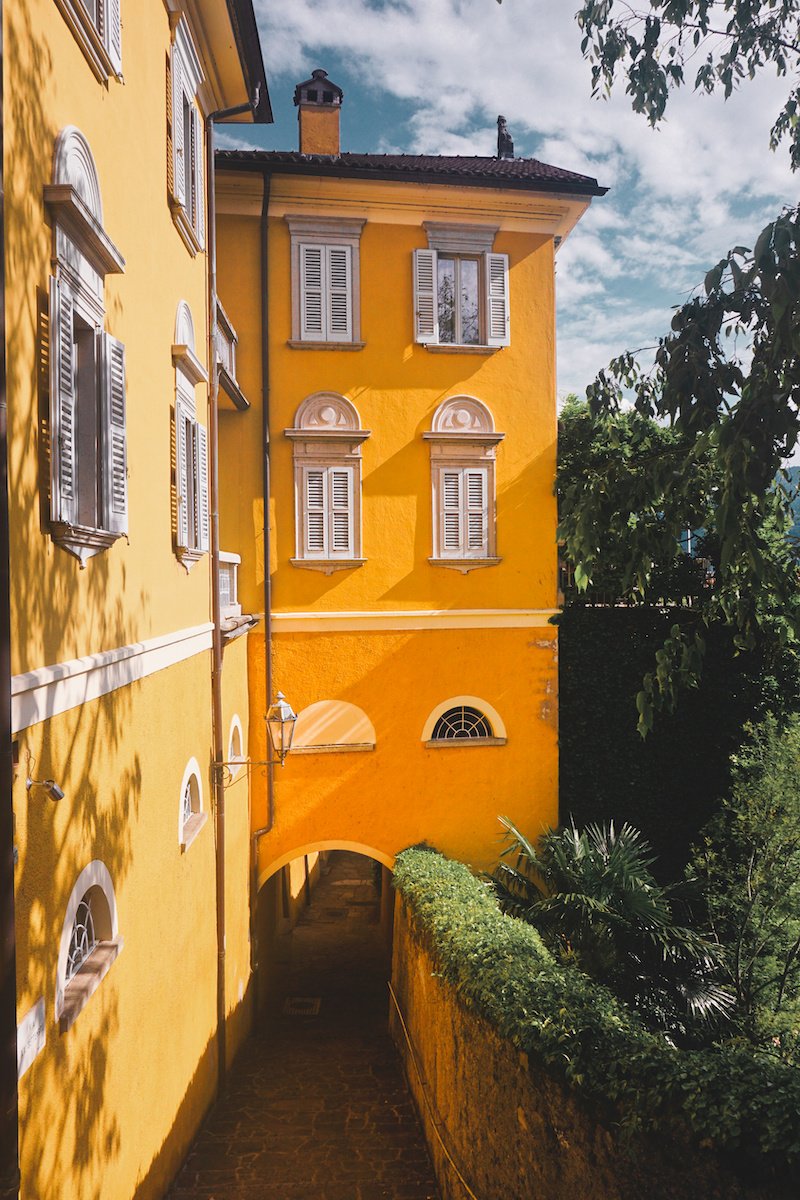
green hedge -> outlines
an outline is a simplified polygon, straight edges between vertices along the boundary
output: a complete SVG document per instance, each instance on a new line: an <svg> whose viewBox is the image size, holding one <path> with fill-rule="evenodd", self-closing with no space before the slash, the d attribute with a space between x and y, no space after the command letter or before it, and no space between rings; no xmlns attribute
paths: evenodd
<svg viewBox="0 0 800 1200"><path fill-rule="evenodd" d="M761 1157L759 1168L771 1166L800 1180L800 1072L742 1047L686 1051L673 1049L664 1039L647 1031L629 1009L579 971L557 964L533 928L501 913L487 884L474 877L467 867L426 848L414 848L402 852L395 862L394 885L409 907L413 928L434 957L439 973L468 1005L520 1049L535 1057L589 1100L614 1105L615 1116L628 1134L682 1125L707 1146Z"/></svg>
<svg viewBox="0 0 800 1200"><path fill-rule="evenodd" d="M718 626L708 630L704 677L698 689L681 694L675 714L657 714L655 728L644 741L636 731L635 696L671 624L692 614L648 608L608 608L571 605L559 617L560 816L563 823L573 816L578 825L612 819L618 824L627 821L643 832L660 858L655 869L661 878L679 878L696 834L714 812L730 785L730 757L741 745L745 723L760 720L770 709L778 715L800 708L800 672L795 651L734 653L728 630Z"/></svg>

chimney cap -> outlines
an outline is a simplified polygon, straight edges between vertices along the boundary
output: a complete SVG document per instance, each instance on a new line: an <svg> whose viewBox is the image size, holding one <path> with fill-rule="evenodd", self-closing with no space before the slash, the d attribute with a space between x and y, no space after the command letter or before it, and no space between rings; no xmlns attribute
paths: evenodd
<svg viewBox="0 0 800 1200"><path fill-rule="evenodd" d="M312 72L312 77L296 85L294 96L294 105L308 104L323 107L337 107L341 105L343 97L343 90L330 80L325 70L318 68Z"/></svg>

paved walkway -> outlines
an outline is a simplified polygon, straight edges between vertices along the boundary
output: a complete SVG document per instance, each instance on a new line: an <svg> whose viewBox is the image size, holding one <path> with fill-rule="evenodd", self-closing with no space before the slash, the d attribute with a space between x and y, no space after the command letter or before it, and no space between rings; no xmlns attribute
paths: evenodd
<svg viewBox="0 0 800 1200"><path fill-rule="evenodd" d="M394 1047L387 1033L388 998L377 894L372 881L372 860L347 852L335 852L329 859L330 869L315 891L313 901L292 935L292 965L282 968L281 991L272 1002L259 1034L250 1039L231 1075L225 1097L210 1113L169 1195L169 1200L434 1200L438 1197L424 1140ZM318 1015L287 1015L286 1000L320 999Z"/></svg>

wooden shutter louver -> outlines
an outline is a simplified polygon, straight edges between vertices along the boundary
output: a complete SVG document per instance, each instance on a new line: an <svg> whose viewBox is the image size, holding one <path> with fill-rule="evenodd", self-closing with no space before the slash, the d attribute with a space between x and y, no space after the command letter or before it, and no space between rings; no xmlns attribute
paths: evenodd
<svg viewBox="0 0 800 1200"><path fill-rule="evenodd" d="M178 549L189 550L189 524L190 504L194 500L189 494L189 464L190 442L187 427L187 411L178 397L175 409L175 440L176 454L175 475L177 520L176 539Z"/></svg>
<svg viewBox="0 0 800 1200"><path fill-rule="evenodd" d="M108 531L121 535L128 533L128 491L127 487L125 346L106 332L101 337L101 360L102 366L101 387L102 441L103 456L102 471L103 527Z"/></svg>
<svg viewBox="0 0 800 1200"><path fill-rule="evenodd" d="M485 256L487 346L505 346L510 344L509 291L508 286L508 255L498 254L487 252Z"/></svg>
<svg viewBox="0 0 800 1200"><path fill-rule="evenodd" d="M485 470L475 470L467 469L465 473L466 510L465 514L466 532L466 551L483 555L488 554L487 474Z"/></svg>
<svg viewBox="0 0 800 1200"><path fill-rule="evenodd" d="M106 44L114 73L120 78L122 71L121 20L120 9L120 0L100 0L100 7L107 6L106 33L104 40Z"/></svg>
<svg viewBox="0 0 800 1200"><path fill-rule="evenodd" d="M50 425L51 491L50 515L53 521L74 524L76 519L77 500L76 425L77 421L76 366L74 331L74 309L71 293L53 277L50 282L50 405L49 409Z"/></svg>
<svg viewBox="0 0 800 1200"><path fill-rule="evenodd" d="M348 246L328 246L326 250L327 284L327 319L326 340L335 341L350 341L352 337L351 313L352 309L351 286L351 252Z"/></svg>
<svg viewBox="0 0 800 1200"><path fill-rule="evenodd" d="M437 255L435 250L415 250L413 260L415 327L414 338L417 343L438 343L439 339L437 282Z"/></svg>
<svg viewBox="0 0 800 1200"><path fill-rule="evenodd" d="M184 206L186 202L186 165L184 161L184 116L183 97L184 93L182 61L177 49L173 47L171 61L172 90L171 94L172 104L171 134L172 140L172 178L173 196L180 205Z"/></svg>
<svg viewBox="0 0 800 1200"><path fill-rule="evenodd" d="M352 529L353 525L352 500L352 470L348 468L329 468L330 506L330 530L329 553L333 555L352 555Z"/></svg>
<svg viewBox="0 0 800 1200"><path fill-rule="evenodd" d="M441 548L444 554L458 554L462 548L462 478L460 470L444 470L441 477Z"/></svg>
<svg viewBox="0 0 800 1200"><path fill-rule="evenodd" d="M193 224L200 248L204 248L205 242L205 204L204 181L204 145L202 119L197 108L193 107L193 153L195 212L193 214Z"/></svg>
<svg viewBox="0 0 800 1200"><path fill-rule="evenodd" d="M322 246L301 244L299 248L300 257L301 321L301 338L305 340L325 340L324 301L324 255Z"/></svg>
<svg viewBox="0 0 800 1200"><path fill-rule="evenodd" d="M319 557L324 556L326 548L326 503L326 482L324 469L307 469L305 479L305 555Z"/></svg>
<svg viewBox="0 0 800 1200"><path fill-rule="evenodd" d="M203 553L209 551L210 541L210 529L207 434L206 428L199 424L195 424L195 450L196 512L197 550Z"/></svg>

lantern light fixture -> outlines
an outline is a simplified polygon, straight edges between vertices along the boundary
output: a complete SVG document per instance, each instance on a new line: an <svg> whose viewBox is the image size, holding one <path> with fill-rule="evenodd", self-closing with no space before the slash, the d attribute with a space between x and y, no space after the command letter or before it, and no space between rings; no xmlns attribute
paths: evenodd
<svg viewBox="0 0 800 1200"><path fill-rule="evenodd" d="M291 748L297 716L283 694L280 690L266 713L266 721L275 762L283 766L285 759Z"/></svg>

